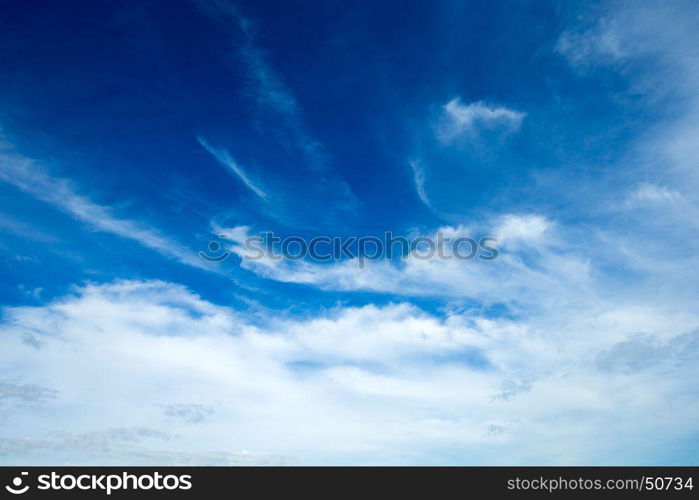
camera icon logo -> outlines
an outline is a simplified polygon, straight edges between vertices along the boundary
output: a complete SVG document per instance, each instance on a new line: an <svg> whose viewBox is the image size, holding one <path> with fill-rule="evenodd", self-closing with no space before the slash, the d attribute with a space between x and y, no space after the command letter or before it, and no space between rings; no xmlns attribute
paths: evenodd
<svg viewBox="0 0 699 500"><path fill-rule="evenodd" d="M18 476L12 479L11 485L6 485L5 487L7 491L13 494L19 495L25 493L29 488L29 484L22 487L23 481L23 476L27 476L29 472L21 472L20 476Z"/></svg>
<svg viewBox="0 0 699 500"><path fill-rule="evenodd" d="M199 252L200 258L208 262L213 262L218 263L223 261L227 259L230 255L230 253L224 249L220 255L211 255L208 253L203 251ZM214 240L208 243L208 250L213 254L218 253L222 248L221 244L218 241ZM218 238L224 239L229 236L222 234Z"/></svg>

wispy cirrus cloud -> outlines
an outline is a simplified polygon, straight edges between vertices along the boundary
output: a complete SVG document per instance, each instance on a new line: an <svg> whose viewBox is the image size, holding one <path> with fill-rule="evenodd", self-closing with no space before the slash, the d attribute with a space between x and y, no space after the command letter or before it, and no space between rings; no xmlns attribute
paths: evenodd
<svg viewBox="0 0 699 500"><path fill-rule="evenodd" d="M212 145L202 137L198 137L197 140L216 160L235 174L244 184L244 185L256 195L263 200L267 198L267 193L260 187L258 182L252 180L243 168L235 161L227 150L221 148L217 148Z"/></svg>
<svg viewBox="0 0 699 500"><path fill-rule="evenodd" d="M520 128L527 114L522 111L480 100L466 103L457 96L441 106L438 115L425 120L422 129L419 149L408 162L413 174L413 182L420 200L437 215L446 219L457 218L453 206L464 208L462 193L456 191L455 187L461 185L469 187L484 183L488 177L495 178L495 173L508 165L499 165L499 159L505 156L510 145L510 139Z"/></svg>
<svg viewBox="0 0 699 500"><path fill-rule="evenodd" d="M416 191L420 199L425 205L429 207L431 206L426 190L425 185L426 181L425 176L425 171L419 160L414 160L409 162L409 165L413 173L413 179Z"/></svg>
<svg viewBox="0 0 699 500"><path fill-rule="evenodd" d="M16 401L26 403L41 403L56 397L56 391L49 388L30 384L19 384L8 382L0 382L0 406L8 401Z"/></svg>
<svg viewBox="0 0 699 500"><path fill-rule="evenodd" d="M665 186L661 186L645 182L647 183L642 183L631 193L627 199L627 203L632 205L638 203L671 201L680 199L683 196L677 191L670 189Z"/></svg>
<svg viewBox="0 0 699 500"><path fill-rule="evenodd" d="M49 204L95 230L116 235L136 242L143 246L186 265L214 272L220 272L197 257L196 252L192 251L166 236L156 229L142 222L116 216L112 208L98 204L85 195L80 194L69 180L53 177L47 173L46 167L34 160L17 153L9 143L3 140L0 144L0 180L15 186L38 200Z"/></svg>
<svg viewBox="0 0 699 500"><path fill-rule="evenodd" d="M309 166L316 170L322 170L326 165L327 158L322 143L312 136L304 124L302 109L292 91L285 83L277 71L268 61L268 56L258 43L256 34L257 26L255 22L241 13L239 8L232 2L225 0L200 0L195 3L212 18L232 23L242 35L242 43L237 44L237 53L243 63L248 91L257 110L265 120L265 128L271 129L276 137L299 151Z"/></svg>
<svg viewBox="0 0 699 500"><path fill-rule="evenodd" d="M304 284L328 291L360 291L391 294L408 297L440 297L455 300L470 300L485 304L501 303L521 307L525 305L532 307L555 303L563 308L592 298L603 285L592 278L589 257L557 231L556 224L542 215L527 214L521 215L507 214L494 219L487 230L480 229L477 234L488 234L495 238L492 243L499 253L493 261L477 258L464 260L453 257L450 242L474 236L473 230L463 226L445 226L420 235L438 242L437 232L442 234L444 243L439 253L433 252L432 258L425 258L414 252L408 253L399 262L387 259L367 260L360 265L360 257L324 263L307 260L282 260L270 258L248 259L252 253L243 245L250 228L243 227L225 231L236 234L227 250L241 257L240 266L265 278L282 282ZM465 245L457 251L462 255L469 253L469 245Z"/></svg>
<svg viewBox="0 0 699 500"><path fill-rule="evenodd" d="M565 57L573 68L582 72L586 72L599 64L610 64L625 58L629 53L624 41L619 35L619 28L615 18L603 18L593 25L586 28L572 29L563 31L556 42L555 51Z"/></svg>
<svg viewBox="0 0 699 500"><path fill-rule="evenodd" d="M633 112L636 105L642 102L642 109L662 118L644 125L641 132L631 140L612 168L606 169L601 176L590 179L576 178L573 182L554 177L556 183L565 182L569 189L568 198L574 198L575 213L585 213L594 204L598 213L608 216L619 210L623 211L624 223L618 226L617 238L645 235L647 240L675 242L675 248L696 249L695 233L699 208L699 179L696 159L699 152L695 138L699 131L699 91L699 37L696 30L699 14L696 3L681 2L605 2L577 11L569 26L560 33L554 52L565 60L575 76L584 84L595 84L599 74L616 75L614 102L625 112ZM590 197L599 197L591 203Z"/></svg>

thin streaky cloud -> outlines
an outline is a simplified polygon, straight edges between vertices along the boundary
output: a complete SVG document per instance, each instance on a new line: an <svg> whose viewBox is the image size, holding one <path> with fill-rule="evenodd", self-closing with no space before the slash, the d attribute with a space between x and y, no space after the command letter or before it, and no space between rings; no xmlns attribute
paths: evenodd
<svg viewBox="0 0 699 500"><path fill-rule="evenodd" d="M281 133L276 135L290 146L299 150L304 157L309 167L320 171L327 166L323 144L306 130L303 122L302 111L291 89L284 83L283 79L269 62L264 50L257 43L255 22L241 14L235 5L229 2L218 0L206 0L198 2L203 11L214 17L232 20L244 38L242 44L238 49L238 56L243 63L250 92L259 111L274 115L275 121L274 127Z"/></svg>
<svg viewBox="0 0 699 500"><path fill-rule="evenodd" d="M7 143L0 143L0 179L13 185L37 199L47 203L99 231L116 235L136 242L167 257L189 266L216 272L217 270L208 266L192 251L163 235L156 229L140 222L115 216L110 208L96 203L77 192L68 180L49 176L37 162L13 151Z"/></svg>
<svg viewBox="0 0 699 500"><path fill-rule="evenodd" d="M252 180L241 166L233 159L228 151L224 149L214 147L202 137L198 137L197 140L205 150L213 156L220 163L232 171L245 185L249 189L260 198L265 199L268 197L267 193L260 188L257 183Z"/></svg>
<svg viewBox="0 0 699 500"><path fill-rule="evenodd" d="M271 202L267 207L270 215L286 224L305 227L343 223L357 218L361 204L353 189L335 167L334 157L324 144L307 126L306 113L293 90L271 59L271 50L260 43L262 30L256 20L245 16L234 3L223 0L198 0L197 5L205 15L231 32L231 59L236 61L235 76L243 82L243 94L252 111L252 123L261 136L276 143L282 164L290 166L298 180L293 184L294 190L289 190L289 184L280 180L275 174L282 171L269 164L269 159L259 158L271 175L265 178L265 189L254 183L261 192L273 192L277 206L284 206L282 210L272 208ZM306 200L296 213L303 214L313 203L323 207L310 218L304 215L290 216L292 209L300 200Z"/></svg>
<svg viewBox="0 0 699 500"><path fill-rule="evenodd" d="M425 175L424 170L422 166L418 160L408 162L413 173L413 179L418 196L423 203L427 206L431 208L430 202L425 190Z"/></svg>

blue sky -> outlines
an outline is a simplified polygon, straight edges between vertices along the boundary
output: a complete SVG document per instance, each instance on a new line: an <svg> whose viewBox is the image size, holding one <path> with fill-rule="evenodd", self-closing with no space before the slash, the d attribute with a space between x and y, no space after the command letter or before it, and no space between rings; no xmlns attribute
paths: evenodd
<svg viewBox="0 0 699 500"><path fill-rule="evenodd" d="M694 2L355 2L201 2L3 2L0 20L0 360L0 461L4 463L549 464L696 464L699 434L697 268L699 121L699 9ZM438 233L497 236L500 255L495 261L378 260L359 270L356 262L252 262L241 259L241 238L269 231L282 236L434 235ZM222 232L236 237L221 242L233 256L219 264L202 261L197 254Z"/></svg>

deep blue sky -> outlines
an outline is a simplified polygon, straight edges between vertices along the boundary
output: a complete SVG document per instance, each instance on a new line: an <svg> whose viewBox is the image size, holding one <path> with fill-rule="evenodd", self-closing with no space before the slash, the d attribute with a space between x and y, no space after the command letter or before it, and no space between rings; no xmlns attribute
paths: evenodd
<svg viewBox="0 0 699 500"><path fill-rule="evenodd" d="M649 112L629 97L621 104L614 97L630 85L622 76L602 71L598 78L580 79L554 49L562 28L572 15L569 7L541 2L412 2L399 7L390 3L361 2L349 9L332 2L258 2L239 6L240 14L251 22L255 48L294 100L296 117L308 136L321 145L325 174L315 172L307 155L294 146L286 119L259 102L250 68L240 50L249 42L238 24L215 7L177 1L165 8L162 2L83 2L52 4L27 2L3 9L1 55L3 127L18 151L34 158L51 158L51 175L69 178L102 204L121 207L124 214L147 220L196 250L206 244L209 219L217 217L223 225L260 225L283 234L380 234L387 229L404 234L412 228L431 228L441 221L418 201L406 160L431 149L424 128L448 99L495 101L515 109L526 108L527 120L503 150L472 163L448 153L429 187L440 194L439 209L466 221L483 216L484 209L502 212L566 206L571 200L561 199L560 186L551 194L532 177L538 172L564 170L594 177L621 149ZM89 279L86 271L111 273L116 259L123 274L153 278L175 275L178 282L202 279L181 269L156 270L142 264L149 251L110 249L121 244L93 233L85 243L71 222L19 197L3 185L6 210L40 226L35 229L58 237L52 244L23 248L45 258L86 245L67 278L60 269L71 264L58 261L36 277L49 294L55 281ZM274 192L274 214L264 213L243 186L211 158L195 139L200 136L225 149ZM26 301L13 282L4 282L3 295L11 303ZM352 197L336 196L337 181L346 183ZM28 281L30 269L16 270ZM221 287L207 282L205 290ZM46 216L58 218L45 225Z"/></svg>

